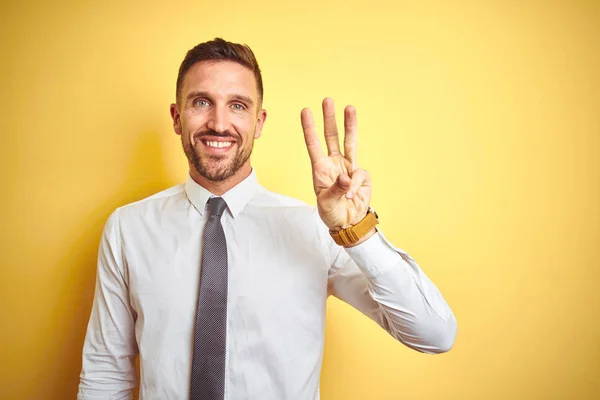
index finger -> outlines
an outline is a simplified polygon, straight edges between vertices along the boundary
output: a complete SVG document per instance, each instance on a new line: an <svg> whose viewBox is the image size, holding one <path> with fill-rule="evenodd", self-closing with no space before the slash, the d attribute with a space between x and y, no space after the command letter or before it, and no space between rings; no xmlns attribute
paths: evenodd
<svg viewBox="0 0 600 400"><path fill-rule="evenodd" d="M309 108L304 108L301 112L301 122L304 134L305 141L311 162L312 166L320 160L324 158L324 157L316 131L314 124L314 121L312 113Z"/></svg>

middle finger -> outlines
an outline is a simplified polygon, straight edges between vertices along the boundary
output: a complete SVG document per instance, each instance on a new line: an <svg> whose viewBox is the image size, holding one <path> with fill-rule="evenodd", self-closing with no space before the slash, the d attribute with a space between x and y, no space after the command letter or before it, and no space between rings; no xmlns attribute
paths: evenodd
<svg viewBox="0 0 600 400"><path fill-rule="evenodd" d="M340 155L339 142L339 136L335 116L334 101L330 98L324 98L322 105L323 110L324 124L325 140L328 151L328 155Z"/></svg>

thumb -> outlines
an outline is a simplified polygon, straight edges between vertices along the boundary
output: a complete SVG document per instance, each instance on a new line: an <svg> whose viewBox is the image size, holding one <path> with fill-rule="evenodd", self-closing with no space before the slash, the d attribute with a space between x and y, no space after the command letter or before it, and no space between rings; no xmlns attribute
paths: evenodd
<svg viewBox="0 0 600 400"><path fill-rule="evenodd" d="M351 178L346 174L339 174L334 184L329 187L327 191L327 197L334 199L338 199L344 196L349 189L351 185Z"/></svg>

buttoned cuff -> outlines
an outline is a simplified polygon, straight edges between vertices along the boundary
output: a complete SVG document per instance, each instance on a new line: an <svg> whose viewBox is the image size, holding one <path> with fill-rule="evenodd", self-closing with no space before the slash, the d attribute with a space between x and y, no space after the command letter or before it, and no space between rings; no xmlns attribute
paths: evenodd
<svg viewBox="0 0 600 400"><path fill-rule="evenodd" d="M399 262L406 263L404 257L410 259L409 255L394 247L379 230L377 233L359 245L345 249L349 256L354 260L365 276L369 278L375 278L397 267Z"/></svg>

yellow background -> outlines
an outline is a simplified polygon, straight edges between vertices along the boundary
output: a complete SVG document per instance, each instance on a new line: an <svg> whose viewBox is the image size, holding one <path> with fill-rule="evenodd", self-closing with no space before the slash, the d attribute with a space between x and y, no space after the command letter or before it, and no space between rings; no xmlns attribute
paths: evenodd
<svg viewBox="0 0 600 400"><path fill-rule="evenodd" d="M423 398L428 399L468 399L597 398L600 394L600 280L598 250L600 246L600 1L546 1L399 2L335 1L122 2L118 1L1 2L0 11L0 100L1 240L0 399L69 399L75 396L81 360L81 350L93 294L97 246L104 221L114 208L183 181L187 170L179 139L172 130L168 109L173 98L177 68L188 48L217 36L249 44L257 55L265 79L265 106L270 115L252 158L263 186L314 203L308 160L299 121L300 108L309 105L320 119L320 100L331 95L340 109L349 102L358 108L360 142L359 162L374 178L374 205L382 220L382 229L395 244L409 251L442 291L458 319L458 337L453 351L439 356L424 355L405 348L357 312L336 300L330 300L322 388L323 400Z"/></svg>

